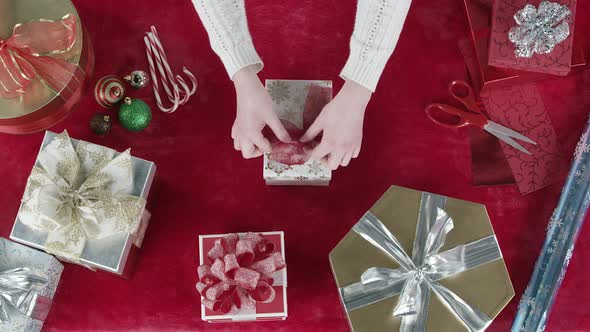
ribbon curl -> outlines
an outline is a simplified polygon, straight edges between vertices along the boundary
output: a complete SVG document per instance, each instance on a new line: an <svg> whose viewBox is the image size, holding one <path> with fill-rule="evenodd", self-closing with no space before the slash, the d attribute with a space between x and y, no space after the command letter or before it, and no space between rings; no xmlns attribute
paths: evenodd
<svg viewBox="0 0 590 332"><path fill-rule="evenodd" d="M354 226L353 230L374 246L384 252L401 266L396 269L373 267L368 269L361 275L361 281L341 288L340 294L347 311L366 306L400 294L398 302L392 314L402 318L401 331L425 331L431 291L457 316L470 331L483 331L492 321L486 315L470 305L453 292L439 283L437 281L501 258L501 253L494 235L438 253L445 243L447 234L453 229L453 220L442 208L446 202L444 197L431 194L423 193L414 242L413 255L409 256L404 250L398 240L376 216L369 212Z"/></svg>
<svg viewBox="0 0 590 332"><path fill-rule="evenodd" d="M273 278L274 273L284 268L286 265L280 252L276 252L273 244L260 235L251 232L242 237L237 234L231 234L221 239L216 240L214 246L207 255L211 264L204 264L198 267L199 282L197 284L197 289L203 298L203 303L207 309L224 314L232 312L254 312L257 302L265 303L272 302L275 297L275 291L272 286L275 282Z"/></svg>
<svg viewBox="0 0 590 332"><path fill-rule="evenodd" d="M511 28L508 34L509 40L515 44L515 53L516 57L531 58L535 53L540 54L546 54L552 52L557 45L567 39L570 33L568 18L572 15L570 9L566 6L558 3L547 1L542 1L537 9L533 5L528 4L514 15L514 19L519 26Z"/></svg>
<svg viewBox="0 0 590 332"><path fill-rule="evenodd" d="M28 181L23 198L23 206L19 215L20 220L31 228L48 234L45 244L45 251L80 264L80 258L88 239L101 239L120 233L136 234L146 202L145 199L130 194L134 188L132 162L129 150L119 154L113 150L80 141L75 149L66 131L53 139L39 154L37 164L33 169Z"/></svg>
<svg viewBox="0 0 590 332"><path fill-rule="evenodd" d="M12 36L5 40L0 39L0 98L15 98L23 95L34 79L39 78L46 83L48 87L57 92L64 90L73 78L77 79L74 75L79 67L55 56L70 51L76 40L76 19L74 15L70 14L58 21L38 20L15 25ZM71 90L75 91L76 87L72 86Z"/></svg>
<svg viewBox="0 0 590 332"><path fill-rule="evenodd" d="M15 317L15 315L24 315L29 317L33 316L37 300L41 295L37 294L48 283L48 277L43 271L32 268L25 267L23 268L18 268L2 271L0 271L0 324L7 324L11 322L11 317Z"/></svg>

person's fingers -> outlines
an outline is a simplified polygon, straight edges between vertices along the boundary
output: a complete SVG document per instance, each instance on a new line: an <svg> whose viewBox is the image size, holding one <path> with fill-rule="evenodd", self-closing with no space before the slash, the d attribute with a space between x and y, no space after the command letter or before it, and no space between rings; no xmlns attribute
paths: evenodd
<svg viewBox="0 0 590 332"><path fill-rule="evenodd" d="M235 125L233 125L231 129L231 137L232 139L236 139L236 135L235 131L236 133Z"/></svg>
<svg viewBox="0 0 590 332"><path fill-rule="evenodd" d="M240 145L238 140L236 139L235 138L233 142L234 144L234 149L238 151L240 151Z"/></svg>
<svg viewBox="0 0 590 332"><path fill-rule="evenodd" d="M318 136L323 129L322 127L322 123L320 118L317 118L312 124L309 128L299 140L300 142L305 143L312 141L312 140Z"/></svg>
<svg viewBox="0 0 590 332"><path fill-rule="evenodd" d="M289 134L277 116L271 116L266 122L267 124L273 132L278 139L283 142L288 143L292 142L292 140Z"/></svg>
<svg viewBox="0 0 590 332"><path fill-rule="evenodd" d="M355 149L352 155L352 158L356 158L358 157L360 153L361 147L359 147Z"/></svg>
<svg viewBox="0 0 590 332"><path fill-rule="evenodd" d="M331 149L331 148L326 142L322 141L311 153L310 157L315 160L321 161L324 157L330 153Z"/></svg>
<svg viewBox="0 0 590 332"><path fill-rule="evenodd" d="M256 148L252 142L248 140L247 140L240 142L241 152L242 150L242 156L247 159L249 159L253 157L256 153Z"/></svg>
<svg viewBox="0 0 590 332"><path fill-rule="evenodd" d="M272 152L272 148L270 143L268 139L265 138L262 134L263 133L258 133L252 137L252 141L256 146L262 153L270 153Z"/></svg>
<svg viewBox="0 0 590 332"><path fill-rule="evenodd" d="M352 157L353 151L348 151L344 156L341 163L341 166L345 167L349 165L350 162Z"/></svg>
<svg viewBox="0 0 590 332"><path fill-rule="evenodd" d="M328 165L332 170L336 170L342 162L342 158L343 160L344 153L338 151L336 152L332 152L329 157L328 160Z"/></svg>
<svg viewBox="0 0 590 332"><path fill-rule="evenodd" d="M257 158L263 155L264 153L257 148L255 148L252 153L247 154L244 158L249 159Z"/></svg>

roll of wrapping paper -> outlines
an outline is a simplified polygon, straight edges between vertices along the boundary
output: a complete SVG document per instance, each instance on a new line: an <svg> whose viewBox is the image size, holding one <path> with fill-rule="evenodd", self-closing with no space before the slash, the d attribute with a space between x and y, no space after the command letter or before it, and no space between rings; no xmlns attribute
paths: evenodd
<svg viewBox="0 0 590 332"><path fill-rule="evenodd" d="M572 165L557 206L547 226L547 235L541 252L536 262L533 274L521 300L512 328L512 332L537 332L544 331L549 314L573 253L575 242L582 227L590 202L590 120L576 148Z"/></svg>

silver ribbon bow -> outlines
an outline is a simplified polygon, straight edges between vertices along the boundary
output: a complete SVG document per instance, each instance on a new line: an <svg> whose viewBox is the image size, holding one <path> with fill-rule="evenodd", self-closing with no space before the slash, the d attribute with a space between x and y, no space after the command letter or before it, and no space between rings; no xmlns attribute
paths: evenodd
<svg viewBox="0 0 590 332"><path fill-rule="evenodd" d="M568 18L572 15L568 7L554 2L546 1L542 1L537 9L533 5L528 4L514 15L514 19L519 26L511 28L508 34L509 40L516 45L515 53L516 57L520 57L531 58L535 53L542 54L550 53L557 45L567 39L570 33Z"/></svg>
<svg viewBox="0 0 590 332"><path fill-rule="evenodd" d="M456 315L470 331L484 331L492 320L481 312L467 303L452 291L438 283L438 281L501 258L501 253L494 235L438 253L445 243L447 234L453 229L453 221L443 208L446 203L446 197L423 193L417 225L412 256L407 255L398 240L377 217L368 211L353 229L367 241L391 257L400 267L396 269L377 267L370 268L363 273L361 281L341 288L340 294L347 312L400 294L398 303L393 312L393 316L401 316L402 322L400 331L425 331L431 291Z"/></svg>
<svg viewBox="0 0 590 332"><path fill-rule="evenodd" d="M33 316L37 300L41 295L37 294L48 283L48 276L42 271L37 269L25 267L26 268L18 268L2 271L0 273L0 324L6 324L11 322L11 317L15 317L15 315L21 314L29 317Z"/></svg>

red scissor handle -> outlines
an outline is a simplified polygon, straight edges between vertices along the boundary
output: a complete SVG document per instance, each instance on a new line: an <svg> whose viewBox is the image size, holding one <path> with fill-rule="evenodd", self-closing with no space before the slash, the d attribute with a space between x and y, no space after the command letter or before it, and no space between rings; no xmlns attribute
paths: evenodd
<svg viewBox="0 0 590 332"><path fill-rule="evenodd" d="M436 104L431 104L426 107L425 111L428 117L434 122L444 127L451 128L459 128L467 126L476 126L483 129L488 122L487 118L481 114L468 112L449 105L434 103ZM450 115L452 119L450 120L442 118L440 115Z"/></svg>
<svg viewBox="0 0 590 332"><path fill-rule="evenodd" d="M483 114L480 103L476 99L474 92L471 86L467 83L463 81L457 80L450 83L449 87L449 91L452 96L463 104L470 111Z"/></svg>

